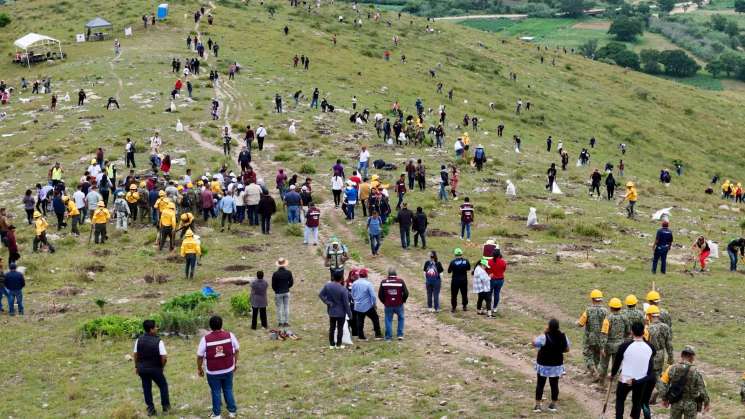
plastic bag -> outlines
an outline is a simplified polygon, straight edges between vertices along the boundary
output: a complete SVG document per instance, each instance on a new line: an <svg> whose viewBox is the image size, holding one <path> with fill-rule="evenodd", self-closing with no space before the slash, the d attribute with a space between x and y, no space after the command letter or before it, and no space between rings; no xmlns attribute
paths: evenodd
<svg viewBox="0 0 745 419"><path fill-rule="evenodd" d="M576 163L576 167L580 167L582 164L581 160L579 158Z"/></svg>
<svg viewBox="0 0 745 419"><path fill-rule="evenodd" d="M348 317L347 317L344 324L343 329L342 340L342 344L347 345L351 345L353 344L350 331L349 328L348 321ZM334 333L334 338L336 341L336 330Z"/></svg>
<svg viewBox="0 0 745 419"><path fill-rule="evenodd" d="M709 257L712 258L719 258L719 249L718 244L712 241L707 240L707 243L710 249L710 253Z"/></svg>
<svg viewBox="0 0 745 419"><path fill-rule="evenodd" d="M562 192L558 186L558 184L554 181L552 185L552 190L550 191L554 194L562 194Z"/></svg>
<svg viewBox="0 0 745 419"><path fill-rule="evenodd" d="M529 211L529 214L527 218L527 226L531 226L539 224L538 223L537 216L535 208L531 207Z"/></svg>
<svg viewBox="0 0 745 419"><path fill-rule="evenodd" d="M514 184L509 180L507 180L506 195L511 197L515 197L516 195L516 189Z"/></svg>
<svg viewBox="0 0 745 419"><path fill-rule="evenodd" d="M671 207L667 208L664 208L654 213L652 217L653 220L661 221L662 220L669 220Z"/></svg>
<svg viewBox="0 0 745 419"><path fill-rule="evenodd" d="M182 132L183 130L183 125L179 118L178 120L177 118L176 131L177 132Z"/></svg>
<svg viewBox="0 0 745 419"><path fill-rule="evenodd" d="M515 152L519 154L520 152L519 146L518 148L516 145L515 150Z"/></svg>
<svg viewBox="0 0 745 419"><path fill-rule="evenodd" d="M294 136L295 134L296 136L296 131L295 122L292 122L288 129L289 134Z"/></svg>

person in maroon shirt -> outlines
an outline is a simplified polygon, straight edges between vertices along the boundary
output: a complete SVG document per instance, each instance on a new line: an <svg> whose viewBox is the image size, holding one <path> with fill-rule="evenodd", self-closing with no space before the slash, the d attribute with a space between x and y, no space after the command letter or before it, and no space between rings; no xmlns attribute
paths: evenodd
<svg viewBox="0 0 745 419"><path fill-rule="evenodd" d="M304 236L304 244L308 244L312 238L312 243L315 247L318 243L318 229L320 222L321 211L315 206L313 202L308 202L308 210L305 215L306 221Z"/></svg>
<svg viewBox="0 0 745 419"><path fill-rule="evenodd" d="M203 214L204 220L206 223L213 214L212 212L214 205L214 198L212 193L208 187L204 187L200 195L201 206Z"/></svg>
<svg viewBox="0 0 745 419"><path fill-rule="evenodd" d="M8 230L6 236L6 245L8 249L9 255L9 263L13 263L20 259L20 255L18 250L15 233L16 227L13 225L9 225Z"/></svg>

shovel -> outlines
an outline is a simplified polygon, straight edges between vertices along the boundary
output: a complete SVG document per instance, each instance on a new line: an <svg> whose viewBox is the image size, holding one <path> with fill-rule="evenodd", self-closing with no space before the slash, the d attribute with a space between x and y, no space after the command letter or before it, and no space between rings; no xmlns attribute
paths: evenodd
<svg viewBox="0 0 745 419"><path fill-rule="evenodd" d="M611 376L609 380L608 387L606 393L606 395L603 407L601 414L599 418L601 419L605 419L606 417L606 413L610 396L612 385L615 380L614 381L615 376ZM619 372L620 374L620 369Z"/></svg>

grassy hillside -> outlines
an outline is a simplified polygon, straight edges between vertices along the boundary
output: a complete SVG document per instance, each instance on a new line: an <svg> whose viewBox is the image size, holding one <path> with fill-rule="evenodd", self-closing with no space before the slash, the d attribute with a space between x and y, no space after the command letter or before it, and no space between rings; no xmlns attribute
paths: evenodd
<svg viewBox="0 0 745 419"><path fill-rule="evenodd" d="M714 173L737 180L742 169L740 128L745 121L739 92L710 93L549 49L544 65L535 46L453 24L434 23L435 33L425 33L426 20L385 13L379 24L362 16L361 28L337 21L340 14L350 23L355 15L348 4L308 11L288 7L286 2L221 2L214 11L215 25L202 25L198 32L221 43L220 58L209 57L207 67L221 71L220 87L214 90L204 71L195 83L195 101L179 100L176 114L163 113L175 77L170 71L171 57L191 57L184 40L195 29L191 14L199 4L187 1L171 4L170 20L144 32L138 17L152 10L132 2L115 9L98 0L83 4L42 0L3 7L14 21L0 33L0 77L16 86L21 78L51 77L60 97L84 87L94 99L81 109L61 101L57 113L47 111L49 96L22 94L3 109L9 116L0 126L4 146L2 202L13 212L28 278L25 319L0 317L6 340L22 350L0 368L15 389L0 409L0 417L123 417L143 411L138 381L125 357L132 349L130 339L79 340L79 324L101 315L93 300L107 300L106 312L142 318L157 312L161 302L208 284L222 294L216 308L242 342L243 352L235 393L245 418L261 415L518 417L532 408L533 351L527 344L551 316L558 317L574 343L562 389L562 417L597 417L602 390L581 375L581 332L571 327L592 288L599 287L609 296L644 295L654 281L674 319L676 352L685 344L695 344L709 386L715 417L736 417L741 413L736 384L742 369L743 321L741 274L729 274L724 251L727 241L741 233L739 207L703 193ZM55 254L30 254L32 231L22 221L21 193L45 177L49 164L59 159L74 184L98 145L119 160L127 135L139 142L138 167L146 167L146 138L159 128L172 158L186 158L186 166L174 165L172 173L215 171L225 160L217 148L219 127L227 121L235 128L263 123L269 128L268 147L255 155L259 172L271 190L277 167L312 173L315 199L322 202L322 238L338 235L349 247L356 264L372 267L375 281L392 265L407 280L413 296L407 307L407 340L399 344L360 343L348 352L327 351L325 310L315 295L328 276L317 248L302 247L298 229L287 227L283 211L276 215L270 240L245 225L223 234L215 222L199 228L207 253L193 282L182 280L180 260L154 248L155 230L139 226L101 246L87 245L88 225L79 239L60 233ZM401 251L395 225L384 242L379 259L370 259L362 218L347 224L330 203L330 167L337 158L352 167L360 144L369 144L373 156L400 165L408 158L422 158L428 169L428 191L408 193L409 207L423 206L431 219L429 245L446 262L457 245L474 261L487 238L497 238L510 264L498 319L489 320L468 312L427 314L420 268L428 254L420 250ZM293 294L290 324L302 340L278 342L248 328L247 319L230 314L228 299L247 288L223 284L219 278L253 275L258 268L270 272L277 257L288 257L299 283ZM408 115L419 96L427 109L447 105L446 148L385 147L371 125L356 127L347 120L353 94L361 107L386 114L396 100ZM464 113L480 117L480 131L469 131L473 144L483 144L490 159L482 173L461 162L460 193L471 196L477 208L473 243L458 240L457 201L436 202L438 165L454 163L452 149ZM206 384L192 371L196 337L166 337L170 355L168 374L176 416L205 416L209 402ZM639 184L638 220L627 220L616 203L588 198L587 185L592 168L626 161L625 178ZM13 39L32 31L61 38L69 58L64 62L23 69L9 63ZM668 275L653 277L648 269L655 225L649 216L663 207L673 207L671 220L677 238ZM123 56L114 60L111 42L72 44L73 35L96 13L112 21L118 30L132 23L136 36L123 40ZM545 171L559 156L545 151L546 136L562 141L572 157L570 167L557 178L564 195L551 197L544 191ZM722 254L705 274L689 273L689 245L700 233L719 243ZM290 95L300 89L308 99L315 86L340 110L332 115L309 109L305 99L296 108ZM683 161L685 173L666 188L656 180L661 168L670 168L674 159ZM589 167L574 167L575 158L593 135L598 141ZM225 120L210 122L208 108L211 97L222 99ZM525 215L534 206L545 229L526 229ZM309 71L292 68L294 54L310 56ZM227 81L226 67L235 60L244 68L234 81ZM510 201L503 196L507 178L516 184L519 197ZM274 94L285 97L286 114L272 113ZM119 96L121 111L105 111L105 97ZM533 103L530 111L514 115L517 98ZM454 90L454 101L435 91L437 81ZM146 284L144 275L167 275L166 284ZM449 277L443 281L442 308L449 307ZM522 138L523 152L516 155L510 138L517 133ZM297 139L286 134L291 119L298 125ZM380 173L386 183L396 182L397 171ZM494 135L500 120L506 124L505 138ZM193 133L174 131L177 118ZM62 287L75 287L81 293L65 296ZM628 154L621 156L617 144L626 143ZM392 51L391 62L383 61L384 50ZM399 47L391 45L394 34L402 39ZM269 4L278 8L274 18L268 12Z"/></svg>

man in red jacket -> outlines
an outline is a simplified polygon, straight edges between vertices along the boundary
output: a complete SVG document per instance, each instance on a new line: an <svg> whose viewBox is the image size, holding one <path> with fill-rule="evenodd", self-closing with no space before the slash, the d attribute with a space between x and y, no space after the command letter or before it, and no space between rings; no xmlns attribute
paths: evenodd
<svg viewBox="0 0 745 419"><path fill-rule="evenodd" d="M460 207L461 219L461 239L466 238L470 243L471 237L471 225L474 220L474 209L469 197L465 197L464 202Z"/></svg>
<svg viewBox="0 0 745 419"><path fill-rule="evenodd" d="M493 250L492 257L488 262L488 270L490 277L490 284L492 295L492 313L496 312L497 307L499 303L501 290L504 284L504 275L507 268L507 262L503 259L500 248L498 246Z"/></svg>
<svg viewBox="0 0 745 419"><path fill-rule="evenodd" d="M237 409L233 393L233 378L234 372L237 367L239 344L234 334L223 330L223 322L220 316L211 316L209 323L212 332L201 338L197 352L197 372L200 377L204 376L204 368L206 364L207 382L211 389L212 409L212 418L221 418L221 394L224 396L230 418L235 418Z"/></svg>
<svg viewBox="0 0 745 419"><path fill-rule="evenodd" d="M392 337L392 325L394 312L398 316L397 329L397 340L403 340L404 332L404 305L408 298L408 290L404 281L398 277L395 268L388 268L388 277L382 281L378 293L378 298L384 303L385 341L391 341Z"/></svg>
<svg viewBox="0 0 745 419"><path fill-rule="evenodd" d="M319 209L311 202L308 205L309 206L308 210L305 215L306 219L306 222L304 234L304 244L308 245L310 241L315 247L318 243L318 229L320 222L320 217L321 213Z"/></svg>

